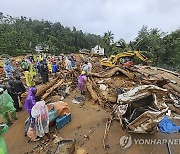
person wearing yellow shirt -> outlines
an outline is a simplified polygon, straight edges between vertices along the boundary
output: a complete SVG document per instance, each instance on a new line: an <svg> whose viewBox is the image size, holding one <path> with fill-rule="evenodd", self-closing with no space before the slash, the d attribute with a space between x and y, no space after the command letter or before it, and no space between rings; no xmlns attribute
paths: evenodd
<svg viewBox="0 0 180 154"><path fill-rule="evenodd" d="M30 69L30 74L32 77L33 79L35 75L36 77L36 69L34 68L34 64L32 62L30 65L29 71Z"/></svg>
<svg viewBox="0 0 180 154"><path fill-rule="evenodd" d="M29 87L35 86L35 83L33 79L34 75L33 77L32 75L28 69L26 69L24 73L26 81L26 85Z"/></svg>
<svg viewBox="0 0 180 154"><path fill-rule="evenodd" d="M48 63L48 68L50 75L52 72L52 65L50 61Z"/></svg>

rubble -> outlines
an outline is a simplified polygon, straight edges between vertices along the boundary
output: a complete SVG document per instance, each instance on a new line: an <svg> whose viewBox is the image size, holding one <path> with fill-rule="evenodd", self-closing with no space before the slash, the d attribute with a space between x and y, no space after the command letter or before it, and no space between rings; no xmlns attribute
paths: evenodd
<svg viewBox="0 0 180 154"><path fill-rule="evenodd" d="M117 119L121 122L121 126L129 131L141 133L157 132L157 123L164 117L167 112L172 116L174 114L170 114L170 112L180 114L179 110L180 104L180 87L180 74L170 71L164 69L147 66L136 66L128 68L124 67L120 67L116 66L111 68L102 68L98 62L96 57L92 57L88 59L94 64L92 72L89 77L87 84L87 88L93 100L98 103L102 106L111 111ZM125 92L122 94L117 94L117 89L121 89ZM134 117L130 114L135 114L135 112L141 112L141 114ZM113 108L116 106L116 109ZM129 114L129 116L126 115Z"/></svg>
<svg viewBox="0 0 180 154"><path fill-rule="evenodd" d="M105 130L103 144L106 149L110 146L106 143L108 132L110 131L110 127L113 120L117 120L125 131L137 133L154 133L158 131L157 125L163 118L166 114L172 118L180 118L180 74L163 69L147 66L140 66L134 65L133 67L129 68L118 66L110 68L102 68L97 57L88 57L84 56L92 62L93 67L92 72L88 75L87 88L88 92L87 92L88 98L91 102L95 101L94 102L100 105L109 112L109 118L106 124L106 128ZM53 79L47 84L37 86L38 91L37 94L47 101L45 102L50 103L62 100L69 94L77 87L77 77L80 73L80 69L78 67L71 70L61 70L57 78ZM61 149L62 145L64 146L66 144L62 138L55 135L53 137L53 143L58 145L56 151L57 154ZM86 103L87 97L82 97L77 95L78 97L74 96L73 103ZM72 147L72 151L74 151L75 146L72 140L67 143L70 143ZM36 152L38 148L42 152L45 148L38 147L32 149ZM89 136L84 134L84 139L88 140ZM77 123L77 127L78 131L81 127L81 125ZM83 59L81 61L77 61L77 66L78 66ZM56 95L52 96L54 90ZM89 133L92 133L91 129ZM55 97L56 101L53 100ZM24 98L26 95L24 93ZM53 145L49 145L49 147Z"/></svg>

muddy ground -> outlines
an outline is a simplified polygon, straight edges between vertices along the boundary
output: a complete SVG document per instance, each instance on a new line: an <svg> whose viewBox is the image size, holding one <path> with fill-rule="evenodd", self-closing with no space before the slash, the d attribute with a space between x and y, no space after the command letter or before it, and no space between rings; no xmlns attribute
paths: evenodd
<svg viewBox="0 0 180 154"><path fill-rule="evenodd" d="M114 121L111 126L109 134L107 139L108 149L105 150L103 147L103 138L105 126L106 121L110 114L98 105L93 104L91 100L86 101L84 105L76 104L72 104L72 98L76 95L80 95L76 89L71 95L67 97L64 101L68 102L72 116L72 121L67 125L60 130L56 130L55 126L50 127L51 134L51 138L55 134L59 136L63 137L63 139L74 139L77 141L76 146L76 154L115 154L119 153L128 154L168 154L167 144L161 145L137 145L133 142L131 146L126 149L122 149L119 143L119 139L124 135L129 136L131 135L132 139L146 139L144 138L151 139L149 138L156 139L171 139L173 138L180 139L180 133L170 134L157 133L155 134L134 134L123 131L118 122L119 121ZM7 145L8 153L11 154L23 154L31 151L35 146L40 144L40 141L28 143L29 138L24 136L25 121L28 117L24 109L23 111L17 113L18 118L9 129L3 136ZM170 145L172 154L178 154L180 149L180 145ZM49 153L46 151L42 151L39 153ZM84 135L89 136L89 139L85 138ZM177 120L175 124L180 124ZM52 142L52 138L51 140L48 142Z"/></svg>

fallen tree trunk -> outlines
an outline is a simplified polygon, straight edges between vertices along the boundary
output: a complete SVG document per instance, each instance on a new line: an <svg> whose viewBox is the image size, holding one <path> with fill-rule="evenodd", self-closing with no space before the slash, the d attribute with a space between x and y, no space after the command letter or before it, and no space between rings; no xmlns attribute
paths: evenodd
<svg viewBox="0 0 180 154"><path fill-rule="evenodd" d="M115 67L109 70L107 70L107 72L93 73L91 73L91 75L96 77L105 78L112 77L116 72L120 72L127 76L128 78L133 79L134 79L134 74L129 72L129 71L122 69L118 67Z"/></svg>
<svg viewBox="0 0 180 154"><path fill-rule="evenodd" d="M162 68L149 66L137 66L143 68L148 68L154 70L158 70L166 72L174 75L178 77L180 77L180 74L179 73L168 70Z"/></svg>
<svg viewBox="0 0 180 154"><path fill-rule="evenodd" d="M47 84L43 84L39 86L35 87L37 88L37 94L35 95L40 96L42 96L46 91L47 90L55 84L59 77L56 78L52 80L48 83ZM23 104L25 100L28 93L28 91L24 92L21 96L22 97L21 101Z"/></svg>
<svg viewBox="0 0 180 154"><path fill-rule="evenodd" d="M64 81L64 79L61 79L58 83L54 85L49 89L48 89L44 95L42 97L43 100L47 98L51 93L53 91L61 85Z"/></svg>
<svg viewBox="0 0 180 154"><path fill-rule="evenodd" d="M88 78L88 80L86 86L87 84L87 88L91 96L94 100L94 101L100 103L98 104L102 104L101 100L94 89L93 90L93 85L92 81Z"/></svg>
<svg viewBox="0 0 180 154"><path fill-rule="evenodd" d="M175 72L171 71L161 68L157 68L157 69L162 71L167 72L174 75L178 77L180 77L180 74Z"/></svg>
<svg viewBox="0 0 180 154"><path fill-rule="evenodd" d="M57 76L57 78L52 80L48 83L47 84L43 84L37 87L37 94L38 96L42 96L45 92L57 82L58 78Z"/></svg>
<svg viewBox="0 0 180 154"><path fill-rule="evenodd" d="M180 97L180 93L176 92L173 88L172 90L172 87L171 87L167 84L162 87L166 89L167 89L174 95Z"/></svg>
<svg viewBox="0 0 180 154"><path fill-rule="evenodd" d="M170 83L166 84L172 89L180 94L180 88L174 84Z"/></svg>
<svg viewBox="0 0 180 154"><path fill-rule="evenodd" d="M91 96L94 100L96 103L98 101L98 97L96 93L95 93L91 84L88 80L87 83L87 88Z"/></svg>

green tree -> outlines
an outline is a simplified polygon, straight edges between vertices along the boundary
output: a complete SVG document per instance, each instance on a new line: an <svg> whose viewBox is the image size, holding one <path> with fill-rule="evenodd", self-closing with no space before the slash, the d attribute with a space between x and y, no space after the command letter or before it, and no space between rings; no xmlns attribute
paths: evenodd
<svg viewBox="0 0 180 154"><path fill-rule="evenodd" d="M104 34L102 41L102 44L101 42L102 46L103 47L105 48L105 51L107 54L111 54L112 52L112 50L114 42L114 35L111 31L109 31L105 33Z"/></svg>

